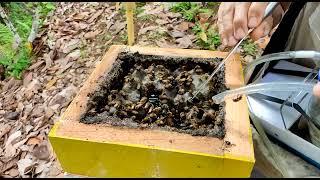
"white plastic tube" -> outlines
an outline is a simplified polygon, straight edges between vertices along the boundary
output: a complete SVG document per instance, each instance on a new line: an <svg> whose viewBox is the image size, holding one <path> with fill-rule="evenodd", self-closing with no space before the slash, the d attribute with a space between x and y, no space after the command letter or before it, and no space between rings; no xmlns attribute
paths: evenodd
<svg viewBox="0 0 320 180"><path fill-rule="evenodd" d="M213 102L217 104L218 104L224 101L229 98L232 98L238 95L242 95L245 94L245 95L262 92L265 91L286 91L290 92L295 91L301 91L305 92L312 93L313 86L316 84L312 83L308 83L298 82L300 83L294 82L273 82L271 83L265 83L251 84L246 86L231 90L225 91L216 95L212 97Z"/></svg>
<svg viewBox="0 0 320 180"><path fill-rule="evenodd" d="M314 51L285 51L287 52L282 52L270 54L263 56L255 60L248 64L246 68L244 70L244 74L247 75L247 74L251 69L259 64L276 60L289 59L302 59L300 58L312 59L320 62L320 52Z"/></svg>

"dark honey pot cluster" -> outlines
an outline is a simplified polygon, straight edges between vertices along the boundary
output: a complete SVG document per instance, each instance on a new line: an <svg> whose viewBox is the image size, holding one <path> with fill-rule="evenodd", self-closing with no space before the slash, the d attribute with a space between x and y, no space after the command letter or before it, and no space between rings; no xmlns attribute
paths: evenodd
<svg viewBox="0 0 320 180"><path fill-rule="evenodd" d="M122 55L117 59L118 65L114 64L114 68L119 70L114 75L110 74L106 81L110 81L107 86L98 90L91 98L92 102L88 109L87 113L81 118L81 122L86 123L108 123L115 126L123 126L139 128L163 128L169 130L195 135L220 137L224 137L224 105L217 105L212 102L211 96L227 89L224 84L224 72L221 72L209 82L195 100L191 102L187 101L202 83L206 81L210 74L220 60L215 59L165 58L158 56L152 56L133 54L131 55Z"/></svg>

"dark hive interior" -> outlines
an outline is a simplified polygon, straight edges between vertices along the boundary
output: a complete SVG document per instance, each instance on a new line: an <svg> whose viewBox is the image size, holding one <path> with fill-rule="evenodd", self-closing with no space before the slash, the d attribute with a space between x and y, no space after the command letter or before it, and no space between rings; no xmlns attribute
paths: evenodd
<svg viewBox="0 0 320 180"><path fill-rule="evenodd" d="M106 123L115 126L134 128L156 128L199 136L207 136L223 138L225 134L224 123L224 114L225 116L224 104L217 105L212 102L211 97L214 95L227 89L225 85L224 69L221 69L197 97L191 102L187 100L208 77L217 66L221 59L217 58L187 58L144 55L137 53L121 53L115 62L110 72L100 79L99 86L90 96L86 112L81 118L81 123Z"/></svg>

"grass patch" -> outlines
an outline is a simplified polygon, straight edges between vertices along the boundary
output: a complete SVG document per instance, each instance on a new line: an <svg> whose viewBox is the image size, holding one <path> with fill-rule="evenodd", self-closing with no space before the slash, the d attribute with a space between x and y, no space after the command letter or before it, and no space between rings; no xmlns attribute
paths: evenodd
<svg viewBox="0 0 320 180"><path fill-rule="evenodd" d="M144 8L143 8L146 3L137 3L135 4L136 6L134 11L134 15L138 15L142 13L143 11L144 13ZM125 3L121 3L121 6L119 10L119 14L122 16L124 16L126 13L126 5Z"/></svg>
<svg viewBox="0 0 320 180"><path fill-rule="evenodd" d="M32 2L25 3L11 2L9 3L3 3L1 4L6 11L9 19L12 23L15 28L16 28L17 32L21 38L21 42L18 48L15 51L12 47L13 41L14 41L13 34L6 25L0 23L0 65L4 66L6 71L5 74L7 76L12 76L20 80L22 71L28 67L31 63L31 58L32 56L30 47L27 40L31 30L33 17L33 11L37 8L40 17L39 24L41 28L47 15L50 11L54 10L54 4L50 2L40 2L30 3Z"/></svg>
<svg viewBox="0 0 320 180"><path fill-rule="evenodd" d="M120 35L120 40L125 44L127 44L128 40L128 36L127 33L123 33L125 34Z"/></svg>
<svg viewBox="0 0 320 180"><path fill-rule="evenodd" d="M245 55L249 55L254 56L256 55L258 51L257 50L258 47L257 46L253 41L254 40L248 39L246 39L246 41L245 39L241 45L243 51L242 54Z"/></svg>
<svg viewBox="0 0 320 180"><path fill-rule="evenodd" d="M218 46L222 45L221 44L221 40L219 35L218 30L211 27L209 27L206 31L201 27L199 23L196 23L192 30L196 35L197 37L197 42L196 40L197 45L205 49L214 50L216 50ZM205 34L206 38L206 42L201 36ZM205 23L206 29L209 25L209 23Z"/></svg>
<svg viewBox="0 0 320 180"><path fill-rule="evenodd" d="M146 15L143 15L139 17L138 16L138 21L152 21L156 19L156 16L154 15L148 14L144 14Z"/></svg>
<svg viewBox="0 0 320 180"><path fill-rule="evenodd" d="M210 16L214 13L211 7L219 5L218 3L210 4L208 3L207 7L211 6L208 8L202 6L197 3L191 2L180 2L175 4L169 9L172 11L177 13L181 13L183 18L189 22L193 22L197 25L195 25L192 30L193 32L197 37L197 42L196 40L197 45L204 49L216 50L219 45L221 45L221 40L219 35L217 29L209 28L210 24L209 22L202 24L202 27L200 24L197 20L197 15L201 13L208 14L206 15Z"/></svg>
<svg viewBox="0 0 320 180"><path fill-rule="evenodd" d="M166 33L167 32L161 31L153 31L155 32L151 32L149 36L150 39L154 40L158 40L162 38Z"/></svg>
<svg viewBox="0 0 320 180"><path fill-rule="evenodd" d="M183 18L190 22L195 22L197 14L202 13L209 13L211 12L210 9L206 8L204 8L200 6L196 3L192 2L180 2L175 4L169 9L172 11L177 13L181 13Z"/></svg>

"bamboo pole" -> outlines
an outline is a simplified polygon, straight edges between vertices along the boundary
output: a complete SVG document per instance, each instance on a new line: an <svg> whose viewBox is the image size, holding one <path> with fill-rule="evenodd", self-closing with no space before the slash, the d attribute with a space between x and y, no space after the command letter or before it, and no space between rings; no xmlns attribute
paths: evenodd
<svg viewBox="0 0 320 180"><path fill-rule="evenodd" d="M116 2L116 10L117 12L120 8L120 2Z"/></svg>
<svg viewBox="0 0 320 180"><path fill-rule="evenodd" d="M128 43L129 46L132 46L134 42L134 26L133 17L133 13L135 9L135 3L133 2L126 2L126 13L127 27Z"/></svg>

